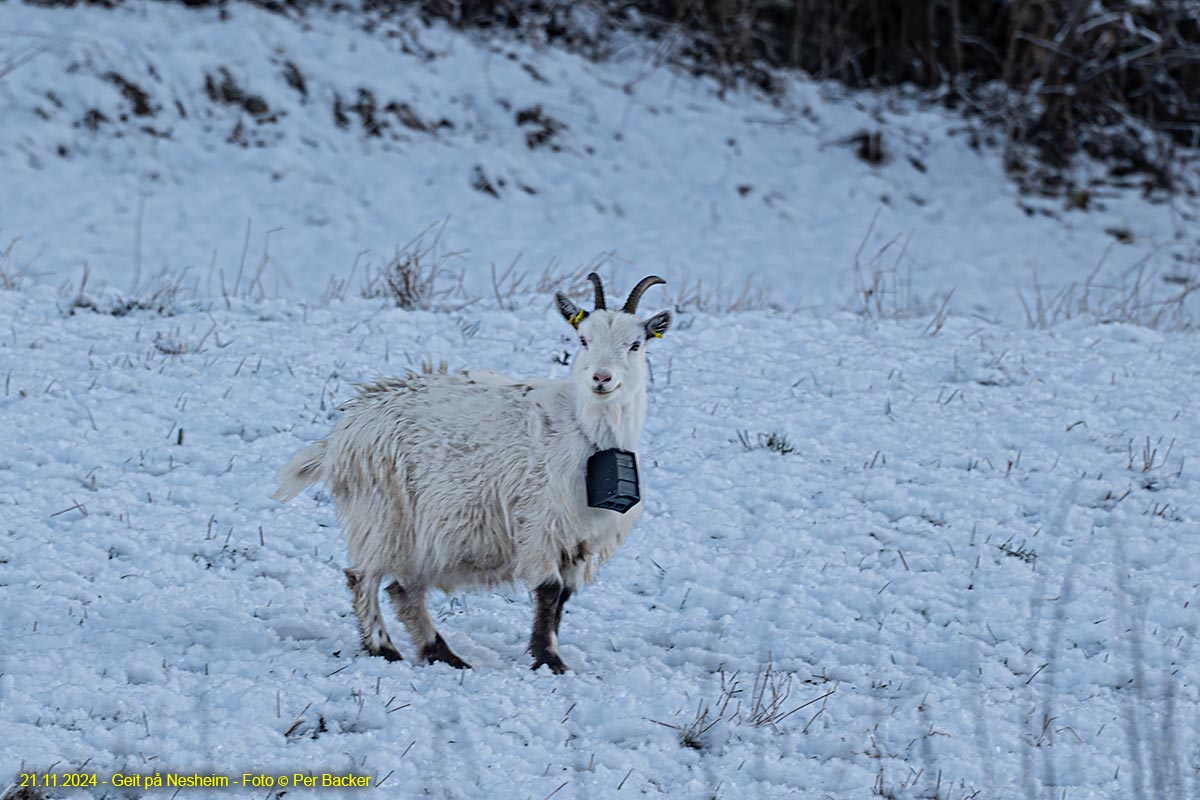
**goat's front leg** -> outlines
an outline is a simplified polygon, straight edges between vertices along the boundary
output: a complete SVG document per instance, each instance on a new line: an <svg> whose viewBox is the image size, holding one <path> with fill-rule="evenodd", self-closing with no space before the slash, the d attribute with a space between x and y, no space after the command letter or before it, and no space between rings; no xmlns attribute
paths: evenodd
<svg viewBox="0 0 1200 800"><path fill-rule="evenodd" d="M534 658L533 669L546 665L556 674L561 674L567 671L567 667L558 654L558 629L562 613L562 605L571 592L557 578L539 584L534 591L536 607L529 649Z"/></svg>

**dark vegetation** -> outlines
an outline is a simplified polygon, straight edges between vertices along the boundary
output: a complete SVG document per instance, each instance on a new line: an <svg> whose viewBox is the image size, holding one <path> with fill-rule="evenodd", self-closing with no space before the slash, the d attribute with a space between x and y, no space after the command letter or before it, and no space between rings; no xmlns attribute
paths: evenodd
<svg viewBox="0 0 1200 800"><path fill-rule="evenodd" d="M260 96L249 92L240 86L232 73L225 67L220 67L218 77L206 73L205 80L205 91L211 102L238 107L254 117L266 117L271 113L266 101Z"/></svg>
<svg viewBox="0 0 1200 800"><path fill-rule="evenodd" d="M292 16L317 7L362 14L367 29L400 14L491 35L496 33L567 48L599 61L634 33L656 43L658 60L715 80L724 89L746 86L774 96L786 71L795 70L857 88L901 87L964 112L987 131L970 140L1003 143L1008 169L1028 188L1071 196L1076 188L1063 176L1074 159L1084 153L1107 164L1114 180L1153 191L1195 190L1180 175L1178 148L1200 148L1200 3L1191 0L734 0L239 0ZM434 129L442 125L419 119L410 107L379 105L361 93L356 98L339 99L333 115L346 128L355 115L368 135L382 135L390 119L411 130ZM209 76L206 88L223 103L244 106L251 115L268 115L265 104L225 75ZM558 124L535 107L517 112L530 147L557 147ZM888 158L886 131L863 131L854 143L864 160L878 164ZM136 85L110 75L138 115L150 111L148 100ZM288 84L304 97L308 93L303 74L290 62L283 67ZM25 0L43 5L118 5L123 0ZM191 7L225 7L238 0L175 0Z"/></svg>
<svg viewBox="0 0 1200 800"><path fill-rule="evenodd" d="M423 13L462 28L510 30L602 57L615 31L629 30L666 43L664 58L696 74L714 77L724 86L749 85L774 94L781 70L798 70L860 88L911 87L994 126L1004 136L1008 169L1044 189L1061 186L1060 172L1081 152L1110 164L1114 177L1141 176L1147 189L1181 189L1174 167L1176 147L1200 147L1200 5L1193 0L978 0L594 0L586 4L541 0L416 0ZM876 134L860 144L865 158L879 161L883 150ZM380 10L397 10L413 4L399 0L365 0Z"/></svg>

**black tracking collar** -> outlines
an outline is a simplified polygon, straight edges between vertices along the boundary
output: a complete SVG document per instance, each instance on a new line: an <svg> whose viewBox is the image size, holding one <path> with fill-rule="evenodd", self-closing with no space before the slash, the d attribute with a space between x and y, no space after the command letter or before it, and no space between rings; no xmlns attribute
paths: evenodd
<svg viewBox="0 0 1200 800"><path fill-rule="evenodd" d="M613 510L622 513L626 512L640 501L639 479L635 454L631 452L615 448L611 448L594 453L587 461L586 481L589 507Z"/></svg>

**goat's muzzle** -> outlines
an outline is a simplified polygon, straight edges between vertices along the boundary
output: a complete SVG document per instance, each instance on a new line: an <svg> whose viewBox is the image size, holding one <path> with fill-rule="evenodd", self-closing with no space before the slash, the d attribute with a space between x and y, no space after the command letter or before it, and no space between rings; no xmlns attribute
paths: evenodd
<svg viewBox="0 0 1200 800"><path fill-rule="evenodd" d="M612 393L620 386L619 382L615 382L613 375L610 371L604 370L597 370L592 377L592 392L597 395L607 395Z"/></svg>

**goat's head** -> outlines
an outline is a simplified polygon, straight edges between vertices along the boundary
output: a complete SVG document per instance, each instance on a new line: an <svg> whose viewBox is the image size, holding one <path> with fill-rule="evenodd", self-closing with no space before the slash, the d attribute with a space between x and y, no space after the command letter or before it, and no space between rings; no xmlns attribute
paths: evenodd
<svg viewBox="0 0 1200 800"><path fill-rule="evenodd" d="M648 341L662 337L672 323L670 311L661 311L645 321L637 315L637 307L643 293L652 286L666 282L658 276L647 276L636 285L620 311L607 309L602 281L596 273L589 273L588 278L595 286L595 309L590 312L580 308L561 292L556 294L557 307L563 316L578 332L580 347L573 362L572 375L579 385L580 390L588 392L593 399L606 401L622 392L645 391L645 346Z"/></svg>

